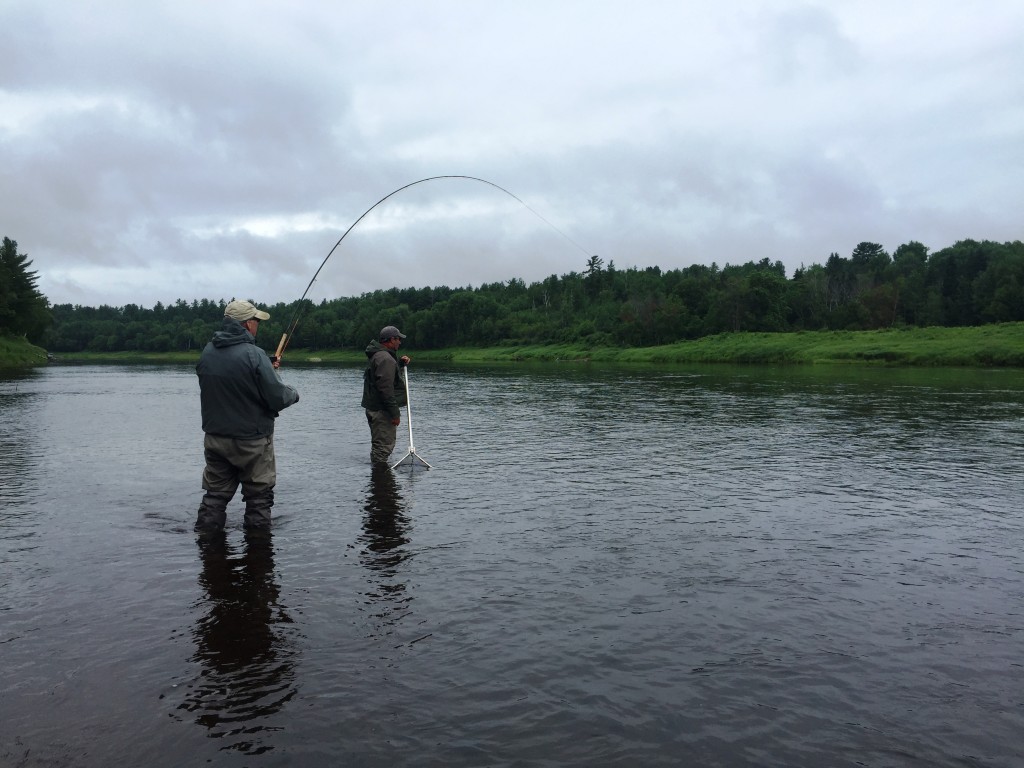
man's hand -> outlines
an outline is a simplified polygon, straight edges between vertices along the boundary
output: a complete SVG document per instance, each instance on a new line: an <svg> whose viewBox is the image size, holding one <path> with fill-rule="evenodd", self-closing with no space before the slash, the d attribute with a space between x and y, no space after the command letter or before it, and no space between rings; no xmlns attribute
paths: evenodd
<svg viewBox="0 0 1024 768"><path fill-rule="evenodd" d="M401 363L406 366L411 362L411 358L405 355L403 355L400 359Z"/></svg>
<svg viewBox="0 0 1024 768"><path fill-rule="evenodd" d="M400 423L400 418L396 417L391 420L393 425L398 426Z"/></svg>

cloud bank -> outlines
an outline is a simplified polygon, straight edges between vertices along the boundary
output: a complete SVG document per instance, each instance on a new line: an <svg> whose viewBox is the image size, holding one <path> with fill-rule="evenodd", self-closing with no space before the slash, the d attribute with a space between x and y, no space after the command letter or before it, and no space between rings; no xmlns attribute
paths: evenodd
<svg viewBox="0 0 1024 768"><path fill-rule="evenodd" d="M466 179L442 179L412 186L375 207L343 241L309 293L314 300L398 286L468 285L581 271L590 253L621 268L779 260L791 271L872 240L891 250L914 239L936 250L963 239L1020 240L1024 159L1024 4L998 0L977 8L955 2L582 2L494 4L463 0L381 5L322 2L13 2L0 3L7 43L0 83L0 234L16 239L39 274L39 287L52 302L99 306L245 297L261 303L296 300L339 237L375 202L408 183L432 176L465 175L483 178L514 194Z"/></svg>

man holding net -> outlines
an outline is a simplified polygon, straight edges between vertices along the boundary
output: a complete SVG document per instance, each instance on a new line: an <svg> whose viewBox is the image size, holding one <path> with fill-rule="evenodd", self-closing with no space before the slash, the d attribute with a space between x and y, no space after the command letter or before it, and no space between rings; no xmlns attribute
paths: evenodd
<svg viewBox="0 0 1024 768"><path fill-rule="evenodd" d="M365 411L371 435L371 463L386 465L396 443L397 426L401 423L400 407L408 404L400 369L409 364L411 358L403 355L400 359L396 354L405 336L397 327L388 325L381 330L377 340L371 341L365 350L369 362L364 372L363 392L361 404Z"/></svg>

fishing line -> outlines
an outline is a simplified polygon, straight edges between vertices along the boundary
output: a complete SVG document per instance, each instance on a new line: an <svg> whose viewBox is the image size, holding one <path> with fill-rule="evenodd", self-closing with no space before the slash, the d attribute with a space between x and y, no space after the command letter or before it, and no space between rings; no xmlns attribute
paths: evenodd
<svg viewBox="0 0 1024 768"><path fill-rule="evenodd" d="M497 189L513 198L581 251L589 257L590 253L513 193L497 184L482 178L465 175L442 175L421 179L407 184L389 193L372 205L357 218L341 236L320 264L299 300L295 314L287 330L283 333L275 354L276 358L280 359L296 328L301 317L306 297L322 269L345 238L371 211L394 195L410 187L430 181L444 179L463 179L481 182Z"/></svg>

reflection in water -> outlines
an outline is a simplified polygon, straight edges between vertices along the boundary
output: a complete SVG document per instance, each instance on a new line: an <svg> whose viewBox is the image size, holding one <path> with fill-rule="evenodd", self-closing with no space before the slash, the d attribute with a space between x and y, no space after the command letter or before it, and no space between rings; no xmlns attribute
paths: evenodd
<svg viewBox="0 0 1024 768"><path fill-rule="evenodd" d="M367 595L376 606L373 616L382 623L381 634L389 634L391 626L395 624L407 613L409 598L406 592L406 584L399 580L400 564L410 556L407 549L409 520L404 513L405 504L400 494L394 472L386 466L374 466L368 488L364 506L363 531L360 540L364 546L360 554L361 563L373 573L374 578Z"/></svg>
<svg viewBox="0 0 1024 768"><path fill-rule="evenodd" d="M273 747L259 742L258 733L281 729L268 724L267 719L277 713L296 694L294 649L278 625L293 623L277 602L280 589L275 581L272 538L268 535L248 535L242 555L238 557L222 532L214 537L199 537L199 548L202 564L199 582L204 591L208 610L197 622L192 633L197 647L194 659L204 666L201 678L180 708L196 714L195 722L207 728L211 738L243 737L222 747L259 755Z"/></svg>
<svg viewBox="0 0 1024 768"><path fill-rule="evenodd" d="M38 465L41 459L41 449L38 445L39 428L36 421L40 407L40 399L34 387L35 372L3 371L0 380L0 455L3 459L0 463L0 486L8 496L21 496L32 498L38 491ZM0 518L0 523L8 522L6 514Z"/></svg>

